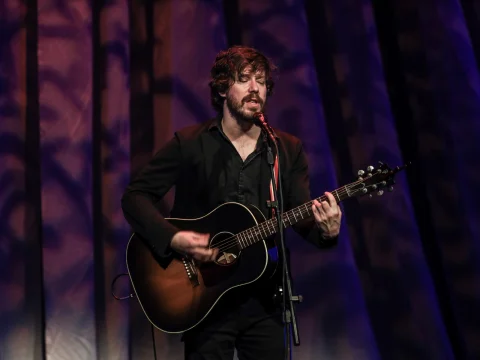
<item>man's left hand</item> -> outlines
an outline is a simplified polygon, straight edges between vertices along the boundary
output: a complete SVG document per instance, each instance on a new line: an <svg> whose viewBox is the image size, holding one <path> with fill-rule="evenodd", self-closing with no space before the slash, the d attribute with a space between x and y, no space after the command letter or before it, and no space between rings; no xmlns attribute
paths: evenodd
<svg viewBox="0 0 480 360"><path fill-rule="evenodd" d="M327 196L327 201L320 202L316 200L313 200L312 210L314 215L317 226L322 230L322 234L324 238L332 238L338 236L340 229L341 220L342 214L341 210L336 201L333 195L329 192L325 192L326 198Z"/></svg>

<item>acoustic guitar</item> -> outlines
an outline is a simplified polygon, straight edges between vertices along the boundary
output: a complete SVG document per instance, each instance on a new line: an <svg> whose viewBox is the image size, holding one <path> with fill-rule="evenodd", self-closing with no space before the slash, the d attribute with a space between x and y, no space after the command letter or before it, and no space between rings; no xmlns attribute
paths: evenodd
<svg viewBox="0 0 480 360"><path fill-rule="evenodd" d="M129 277L136 296L148 320L158 329L167 333L181 333L193 328L206 318L223 295L229 291L255 282L262 278L273 276L279 266L277 247L274 239L278 229L276 218L266 219L259 209L253 206L245 206L239 203L231 202L220 205L203 217L191 219L167 218L169 222L179 229L211 234L209 247L220 249L216 262L198 263L183 254L174 253L167 259L158 259L138 234L133 233L129 240L126 250L126 259ZM332 191L337 203L347 199L377 192L380 196L386 188L393 190L395 174L406 167L404 166L391 169L381 162L378 170L369 165L366 171L360 170L358 180ZM283 213L282 222L285 229L313 215L311 209L311 201ZM324 195L316 200L325 201Z"/></svg>

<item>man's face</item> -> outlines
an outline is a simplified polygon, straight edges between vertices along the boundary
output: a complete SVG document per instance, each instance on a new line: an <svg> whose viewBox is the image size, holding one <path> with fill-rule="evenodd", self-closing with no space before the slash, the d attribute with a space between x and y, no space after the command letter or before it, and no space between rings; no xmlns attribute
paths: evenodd
<svg viewBox="0 0 480 360"><path fill-rule="evenodd" d="M263 71L257 71L256 73L252 73L250 67L249 66L237 75L234 84L227 90L226 97L226 104L231 114L240 121L252 121L254 113L263 111L266 101L266 94L267 92L265 74Z"/></svg>

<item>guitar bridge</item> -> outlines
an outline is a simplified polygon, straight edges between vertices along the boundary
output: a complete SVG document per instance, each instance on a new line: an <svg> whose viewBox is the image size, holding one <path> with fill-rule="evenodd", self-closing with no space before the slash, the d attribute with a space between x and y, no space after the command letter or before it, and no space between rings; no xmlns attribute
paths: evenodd
<svg viewBox="0 0 480 360"><path fill-rule="evenodd" d="M194 287L199 285L197 270L196 269L195 264L193 261L183 257L182 260L183 263L188 277L190 281Z"/></svg>

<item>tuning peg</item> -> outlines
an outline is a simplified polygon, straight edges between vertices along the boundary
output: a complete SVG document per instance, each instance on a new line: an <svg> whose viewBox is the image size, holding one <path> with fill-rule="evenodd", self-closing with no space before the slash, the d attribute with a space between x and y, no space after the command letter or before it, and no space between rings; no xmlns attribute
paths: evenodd
<svg viewBox="0 0 480 360"><path fill-rule="evenodd" d="M384 192L383 190L380 190L376 193L380 196L382 196Z"/></svg>
<svg viewBox="0 0 480 360"><path fill-rule="evenodd" d="M389 186L388 189L389 192L392 192L393 190L393 186Z"/></svg>
<svg viewBox="0 0 480 360"><path fill-rule="evenodd" d="M357 174L359 175L357 176L363 176L365 174L364 170L359 170Z"/></svg>
<svg viewBox="0 0 480 360"><path fill-rule="evenodd" d="M367 172L371 173L374 169L374 167L370 165L370 166L367 167Z"/></svg>

